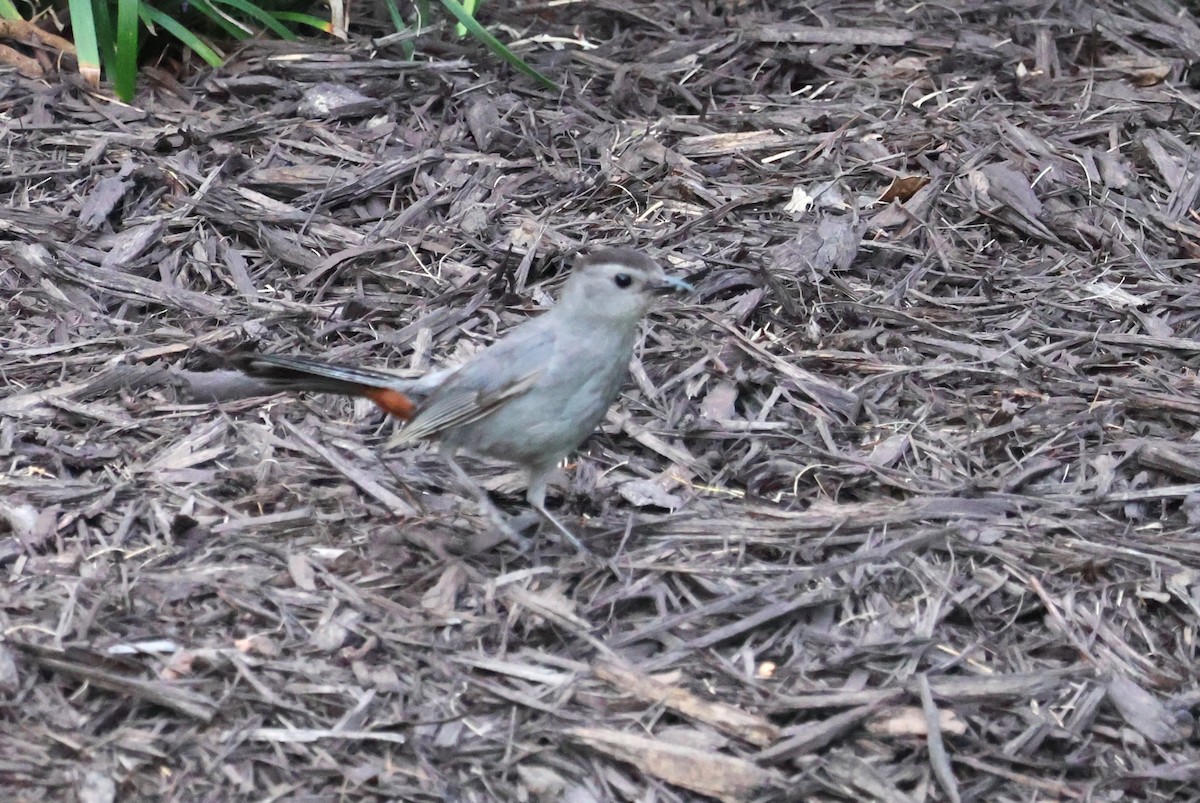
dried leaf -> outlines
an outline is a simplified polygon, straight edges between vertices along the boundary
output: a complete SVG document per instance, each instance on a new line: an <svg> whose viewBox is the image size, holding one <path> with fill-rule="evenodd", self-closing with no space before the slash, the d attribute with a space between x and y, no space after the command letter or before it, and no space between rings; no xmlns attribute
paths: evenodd
<svg viewBox="0 0 1200 803"><path fill-rule="evenodd" d="M1186 709L1170 711L1154 696L1123 675L1115 674L1109 681L1107 687L1107 698L1114 706L1128 725L1154 743L1163 744L1175 744L1189 739L1195 728L1195 720Z"/></svg>
<svg viewBox="0 0 1200 803"><path fill-rule="evenodd" d="M679 496L668 492L658 481L650 479L634 480L622 483L618 487L618 491L623 498L635 507L658 507L673 511L677 510L684 506L685 500Z"/></svg>
<svg viewBox="0 0 1200 803"><path fill-rule="evenodd" d="M452 563L444 569L436 584L424 593L421 598L421 605L422 609L434 615L443 617L448 616L456 610L458 596L466 585L468 575L465 568L460 563Z"/></svg>
<svg viewBox="0 0 1200 803"><path fill-rule="evenodd" d="M782 779L772 771L760 768L748 761L710 750L696 749L659 740L608 729L579 727L567 729L567 735L603 753L636 766L646 774L691 791L714 797L726 803L742 803L767 787L781 783Z"/></svg>
<svg viewBox="0 0 1200 803"><path fill-rule="evenodd" d="M877 736L885 737L924 737L928 735L928 721L922 708L915 706L903 706L889 709L868 720L865 724L867 731ZM938 712L939 727L944 734L960 735L966 732L968 726L951 710L942 707Z"/></svg>

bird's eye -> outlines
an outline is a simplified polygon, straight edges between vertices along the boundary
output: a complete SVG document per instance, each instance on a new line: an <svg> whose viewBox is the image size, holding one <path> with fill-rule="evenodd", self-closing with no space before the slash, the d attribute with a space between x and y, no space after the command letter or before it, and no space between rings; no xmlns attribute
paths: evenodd
<svg viewBox="0 0 1200 803"><path fill-rule="evenodd" d="M619 273L614 276L614 282L618 288L625 289L631 286L633 279L629 274L623 273Z"/></svg>

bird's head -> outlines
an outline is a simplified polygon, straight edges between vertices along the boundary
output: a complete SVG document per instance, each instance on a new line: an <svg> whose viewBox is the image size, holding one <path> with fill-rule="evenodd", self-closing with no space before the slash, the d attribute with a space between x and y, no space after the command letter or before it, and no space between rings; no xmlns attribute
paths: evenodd
<svg viewBox="0 0 1200 803"><path fill-rule="evenodd" d="M564 313L580 319L610 321L617 326L632 326L643 317L655 296L667 292L692 290L691 285L680 279L665 274L660 265L645 254L630 248L607 248L594 251L578 259L563 289L559 304Z"/></svg>

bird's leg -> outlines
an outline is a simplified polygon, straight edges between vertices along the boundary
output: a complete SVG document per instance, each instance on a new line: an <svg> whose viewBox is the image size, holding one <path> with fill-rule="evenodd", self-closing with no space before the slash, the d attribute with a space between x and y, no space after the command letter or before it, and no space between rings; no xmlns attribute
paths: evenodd
<svg viewBox="0 0 1200 803"><path fill-rule="evenodd" d="M529 540L518 533L510 524L507 516L497 508L483 488L461 468L452 452L442 451L441 455L446 464L450 467L461 487L475 497L482 511L492 522L495 527L508 539L517 545L520 551L524 552L529 546Z"/></svg>
<svg viewBox="0 0 1200 803"><path fill-rule="evenodd" d="M547 479L554 467L554 463L550 467L530 469L529 485L527 490L526 497L530 506L556 529L579 553L585 555L590 554L588 550L577 537L546 509L545 502Z"/></svg>

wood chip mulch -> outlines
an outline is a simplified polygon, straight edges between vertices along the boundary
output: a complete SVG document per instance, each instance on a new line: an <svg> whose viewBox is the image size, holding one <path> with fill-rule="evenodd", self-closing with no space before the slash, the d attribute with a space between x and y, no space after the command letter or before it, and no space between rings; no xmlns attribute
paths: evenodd
<svg viewBox="0 0 1200 803"><path fill-rule="evenodd" d="M422 39L415 63L396 41L253 45L213 74L151 66L132 106L86 91L76 80L0 74L0 459L0 790L12 801L1090 801L1199 799L1200 386L1199 27L1190 11L1167 0L1083 3L610 3L485 7L484 20L563 89L548 92L447 30ZM395 426L362 400L254 396L220 360L236 347L328 357L415 373L464 358L549 303L573 254L598 245L636 244L698 288L651 315L624 396L553 487L552 504L593 550L589 558L545 533L526 552L490 538L488 522L429 447L383 450ZM508 464L473 461L467 467L508 511L523 511L522 475Z"/></svg>

